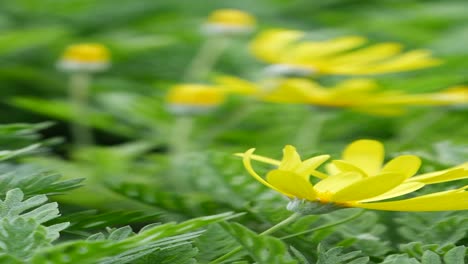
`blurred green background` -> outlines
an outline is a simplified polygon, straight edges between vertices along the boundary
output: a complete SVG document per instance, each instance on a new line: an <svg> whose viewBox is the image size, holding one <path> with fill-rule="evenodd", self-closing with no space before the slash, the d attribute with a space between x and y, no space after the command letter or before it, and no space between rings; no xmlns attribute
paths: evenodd
<svg viewBox="0 0 468 264"><path fill-rule="evenodd" d="M72 221L71 233L84 231L88 219L86 214L70 214L84 209L117 210L136 210L88 218L92 221L104 221L94 229L110 225L184 219L228 211L249 212L238 221L259 233L289 214L284 208L288 201L265 188L247 175L240 160L231 154L257 146L259 154L279 158L284 144L295 144L302 154L330 153L336 159L346 144L357 138L374 138L384 141L388 157L407 152L419 154L424 162L421 172L444 168L467 161L468 154L468 107L413 108L401 116L380 117L340 110L333 113L320 128L320 115L329 113L313 112L308 106L260 103L234 98L211 114L193 117L194 127L187 139L190 145L183 149L176 163L169 156L177 139L174 133L175 117L165 109L164 96L170 86L181 82L183 74L205 39L200 29L210 12L220 8L236 8L252 13L258 20L257 32L233 40L217 62L211 75L226 74L249 78L259 75L264 66L248 53L248 42L259 31L275 27L304 30L319 39L347 35L362 35L372 42L400 42L408 49L429 49L445 63L436 67L403 73L375 76L383 88L417 92L435 91L458 85L468 85L468 1L383 0L379 1L349 0L256 0L219 1L199 0L138 0L16 0L0 2L0 123L33 123L53 121L54 125L40 124L33 128L18 126L2 128L16 135L2 139L2 143L9 148L23 147L42 138L48 149L37 156L25 158L21 161L61 172L66 179L85 178L84 186L66 195L54 198L62 202L61 210L66 219ZM310 244L350 245L381 261L388 252L410 252L413 248L397 248L399 244L413 242L466 244L466 212L422 214L366 212L366 218L353 224L322 231L293 241L296 247L311 255ZM87 148L73 148L69 128L71 113L67 98L68 76L56 69L56 64L66 46L81 42L99 42L110 48L113 63L109 70L95 75L91 88L88 116L97 144ZM315 221L326 224L348 216L339 211L331 215L311 216L286 231L290 233L308 229ZM458 183L448 183L437 187L427 187L427 192L463 186ZM331 84L345 78L341 76L320 77L320 83ZM378 240L354 238L363 233L382 238ZM219 234L220 226L210 229L210 236ZM422 225L438 235L419 231Z"/></svg>

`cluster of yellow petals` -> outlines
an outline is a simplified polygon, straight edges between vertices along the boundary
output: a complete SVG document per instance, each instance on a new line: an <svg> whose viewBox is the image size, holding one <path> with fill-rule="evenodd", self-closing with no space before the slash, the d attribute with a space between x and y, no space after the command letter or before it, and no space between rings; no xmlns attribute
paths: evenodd
<svg viewBox="0 0 468 264"><path fill-rule="evenodd" d="M256 22L255 17L248 13L240 10L234 9L219 9L210 14L208 18L203 27L203 31L208 34L217 35L231 35L242 34L250 32L255 28Z"/></svg>
<svg viewBox="0 0 468 264"><path fill-rule="evenodd" d="M166 96L166 101L170 104L176 105L195 106L208 107L217 106L221 104L225 101L226 93L222 88L217 87L208 85L196 84L179 84L181 85L176 85L171 88Z"/></svg>
<svg viewBox="0 0 468 264"><path fill-rule="evenodd" d="M255 148L238 155L243 157L244 166L253 177L265 185L291 198L297 198L313 202L330 203L345 207L356 207L380 210L401 211L429 211L462 210L468 209L468 186L456 189L428 194L411 198L393 201L381 201L409 194L422 188L426 185L463 179L468 178L468 162L453 168L414 176L420 168L421 162L417 156L411 155L401 155L384 164L384 147L380 142L373 140L359 140L352 143L344 150L342 160L333 160L326 165L327 174L316 169L330 159L330 155L322 155L310 158L302 161L294 146L286 146L283 151L284 155L281 161L253 154ZM256 173L251 164L251 159L276 166L277 168L268 172L265 178ZM310 176L318 178L318 182L314 184L310 181Z"/></svg>
<svg viewBox="0 0 468 264"><path fill-rule="evenodd" d="M264 81L263 83L254 83L236 77L228 76L223 76L216 79L217 84L231 90L236 91L239 93L252 95L264 101L280 103L295 103L308 104L318 106L338 108L348 108L367 113L388 115L389 114L398 114L404 111L401 107L412 106L434 106L464 104L468 104L468 87L461 86L447 89L439 92L425 93L406 93L402 91L391 90L391 91L379 89L379 85L373 80L369 79L350 79L339 83L334 86L328 87L324 87L317 83L305 78L278 78Z"/></svg>
<svg viewBox="0 0 468 264"><path fill-rule="evenodd" d="M305 32L295 30L277 29L272 29L263 32L256 37L250 45L250 49L253 55L267 63L286 66L303 72L308 70L310 73L350 75L377 74L406 71L429 67L440 64L440 61L431 57L431 53L426 50L416 50L405 52L402 51L402 46L397 43L383 43L365 46L367 39L357 36L347 36L321 41L316 41L304 40Z"/></svg>
<svg viewBox="0 0 468 264"><path fill-rule="evenodd" d="M207 20L208 23L214 24L234 26L255 26L256 22L255 17L248 13L240 10L234 9L218 9L211 13Z"/></svg>
<svg viewBox="0 0 468 264"><path fill-rule="evenodd" d="M110 59L109 50L103 45L95 43L84 43L82 44L77 44L68 46L62 56L62 60L74 61L74 62L97 63L95 62L103 63L107 63Z"/></svg>
<svg viewBox="0 0 468 264"><path fill-rule="evenodd" d="M65 50L57 64L57 67L61 70L68 72L85 72L89 73L102 71L107 69L110 65L110 52L104 45L96 43L82 43L68 46Z"/></svg>

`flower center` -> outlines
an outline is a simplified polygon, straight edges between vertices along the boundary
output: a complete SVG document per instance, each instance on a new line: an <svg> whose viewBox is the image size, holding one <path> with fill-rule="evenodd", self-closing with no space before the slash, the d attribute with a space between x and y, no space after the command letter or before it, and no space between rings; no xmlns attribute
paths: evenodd
<svg viewBox="0 0 468 264"><path fill-rule="evenodd" d="M322 203L330 203L332 200L333 193L329 191L324 191L326 192L321 192L317 193L317 200Z"/></svg>

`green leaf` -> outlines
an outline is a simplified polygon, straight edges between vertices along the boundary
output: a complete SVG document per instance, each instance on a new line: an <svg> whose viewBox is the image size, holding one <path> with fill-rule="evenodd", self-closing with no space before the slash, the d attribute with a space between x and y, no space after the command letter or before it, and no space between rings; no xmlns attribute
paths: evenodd
<svg viewBox="0 0 468 264"><path fill-rule="evenodd" d="M409 258L406 254L395 254L397 255L393 255L387 256L381 264L420 264L420 262L413 258Z"/></svg>
<svg viewBox="0 0 468 264"><path fill-rule="evenodd" d="M59 232L67 227L69 223L62 223L44 227L43 223L55 218L59 217L59 212L57 207L57 203L53 203L43 204L48 200L45 195L34 196L23 201L24 195L20 189L14 189L7 192L4 201L0 200L0 242L3 246L0 249L0 253L7 254L20 259L26 260L33 256L34 253L44 247L50 246L53 241L59 238Z"/></svg>
<svg viewBox="0 0 468 264"><path fill-rule="evenodd" d="M129 226L125 226L111 231L108 238L110 240L118 241L122 240L131 236L133 232L131 227Z"/></svg>
<svg viewBox="0 0 468 264"><path fill-rule="evenodd" d="M428 251L425 251L421 259L421 263L424 264L442 264L442 262L439 256L435 253L431 251L427 250Z"/></svg>
<svg viewBox="0 0 468 264"><path fill-rule="evenodd" d="M14 188L20 188L25 195L29 196L37 194L45 194L50 195L63 193L65 191L74 189L80 186L83 179L72 179L60 181L61 175L57 173L47 170L45 170L37 166L31 165L13 165L4 163L0 165L0 197L3 197L10 190Z"/></svg>
<svg viewBox="0 0 468 264"><path fill-rule="evenodd" d="M397 222L401 224L398 230L403 237L409 241L423 241L427 244L433 243L436 244L441 244L456 243L465 237L468 231L468 219L463 212L433 212L425 214L403 213L397 218Z"/></svg>
<svg viewBox="0 0 468 264"><path fill-rule="evenodd" d="M64 36L65 32L63 28L53 27L42 28L38 27L33 27L26 29L17 29L13 31L3 32L0 38L0 55L8 54L26 49L34 48L49 44Z"/></svg>
<svg viewBox="0 0 468 264"><path fill-rule="evenodd" d="M259 235L238 223L221 223L222 227L234 237L242 247L258 264L290 264L299 263L290 256L287 250L287 246L279 239L272 237Z"/></svg>
<svg viewBox="0 0 468 264"><path fill-rule="evenodd" d="M450 250L445 254L443 258L445 263L450 264L465 264L466 248L465 246L458 246L460 247L456 247Z"/></svg>
<svg viewBox="0 0 468 264"><path fill-rule="evenodd" d="M98 234L85 241L78 240L72 242L55 245L44 249L33 257L31 263L36 264L41 264L48 260L55 264L66 263L78 263L89 264L98 262L108 264L127 263L136 260L154 252L161 250L161 252L167 249L184 245L202 234L202 231L195 231L207 225L226 220L238 216L231 213L226 213L222 214L196 218L177 224L172 222L160 225L152 226L151 228L143 229L140 233L130 236L128 227L121 229L111 237L116 240L106 239L103 234Z"/></svg>
<svg viewBox="0 0 468 264"><path fill-rule="evenodd" d="M223 228L219 224L215 224L209 226L205 232L199 237L195 241L195 245L199 250L196 259L201 263L207 263L212 260L217 258L236 247L238 244L234 238Z"/></svg>
<svg viewBox="0 0 468 264"><path fill-rule="evenodd" d="M66 231L74 231L79 232L83 230L95 230L104 228L110 226L121 226L127 224L136 224L153 221L161 214L157 212L126 211L115 211L111 212L99 213L95 210L88 210L62 216L61 220L65 221L70 222L70 226Z"/></svg>
<svg viewBox="0 0 468 264"><path fill-rule="evenodd" d="M299 251L293 247L291 246L290 248L293 255L297 260L299 264L310 264L310 263L304 255Z"/></svg>
<svg viewBox="0 0 468 264"><path fill-rule="evenodd" d="M317 264L342 264L346 263L361 264L365 264L369 262L369 257L358 257L362 253L359 251L355 251L347 253L342 254L343 248L341 247L336 247L326 250L320 243L317 249L318 253L318 257Z"/></svg>
<svg viewBox="0 0 468 264"><path fill-rule="evenodd" d="M154 263L163 264L194 264L198 262L193 258L198 254L198 249L189 244L186 244L175 247L162 250L155 251L155 252L141 258L136 261L135 264L150 264Z"/></svg>

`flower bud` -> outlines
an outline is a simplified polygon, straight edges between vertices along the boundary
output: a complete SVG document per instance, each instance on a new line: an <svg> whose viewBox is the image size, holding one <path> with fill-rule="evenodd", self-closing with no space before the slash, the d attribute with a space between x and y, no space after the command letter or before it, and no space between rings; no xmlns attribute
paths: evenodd
<svg viewBox="0 0 468 264"><path fill-rule="evenodd" d="M84 43L82 44L76 44L68 46L59 61L57 67L61 70L67 72L91 72L89 73L104 71L109 67L110 63L110 57L108 49L104 46L100 44L92 43Z"/></svg>
<svg viewBox="0 0 468 264"><path fill-rule="evenodd" d="M209 35L236 35L248 33L252 31L255 27L256 21L253 16L246 12L234 9L222 9L212 12L203 26L202 31Z"/></svg>
<svg viewBox="0 0 468 264"><path fill-rule="evenodd" d="M225 100L225 91L219 87L199 84L180 84L172 87L169 91L166 97L167 105L169 111L175 114L201 114L209 112L221 105Z"/></svg>

